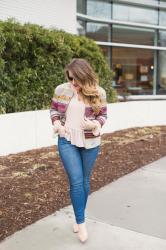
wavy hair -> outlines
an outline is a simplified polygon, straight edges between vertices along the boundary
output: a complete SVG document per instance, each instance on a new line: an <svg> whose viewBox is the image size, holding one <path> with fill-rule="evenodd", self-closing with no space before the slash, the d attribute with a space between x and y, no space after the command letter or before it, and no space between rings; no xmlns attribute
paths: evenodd
<svg viewBox="0 0 166 250"><path fill-rule="evenodd" d="M101 106L101 101L98 89L97 88L99 84L99 81L94 71L88 62L84 59L78 58L74 58L65 68L65 74L68 80L70 81L69 78L69 71L72 72L73 77L76 83L78 83L81 87L79 94L85 103L87 103L92 107L93 111L97 114L100 112Z"/></svg>

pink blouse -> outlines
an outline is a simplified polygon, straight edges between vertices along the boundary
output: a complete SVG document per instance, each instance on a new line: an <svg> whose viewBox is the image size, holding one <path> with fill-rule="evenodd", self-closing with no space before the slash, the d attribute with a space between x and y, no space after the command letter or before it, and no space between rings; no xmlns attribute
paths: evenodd
<svg viewBox="0 0 166 250"><path fill-rule="evenodd" d="M85 130L81 129L81 123L84 118L85 109L85 105L84 102L78 100L78 96L76 91L74 91L74 95L71 100L68 106L66 113L66 118L65 127L67 131L67 133L65 133L64 137L73 144L79 147L83 147L85 146L84 142L85 138L84 135L84 131Z"/></svg>

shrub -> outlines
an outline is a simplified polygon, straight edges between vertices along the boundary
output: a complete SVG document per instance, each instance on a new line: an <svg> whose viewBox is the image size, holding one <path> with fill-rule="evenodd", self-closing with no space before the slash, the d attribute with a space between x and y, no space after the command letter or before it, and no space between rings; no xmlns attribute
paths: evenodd
<svg viewBox="0 0 166 250"><path fill-rule="evenodd" d="M55 87L65 81L64 70L65 65L73 58L80 57L87 59L91 64L99 77L101 86L103 86L107 92L107 97L109 102L117 101L116 93L111 86L111 72L101 51L94 41L82 36L72 35L61 30L47 29L35 24L26 24L22 25L14 20L10 19L6 21L0 21L0 90L0 113L4 113L44 109L48 109L50 106L50 101Z"/></svg>

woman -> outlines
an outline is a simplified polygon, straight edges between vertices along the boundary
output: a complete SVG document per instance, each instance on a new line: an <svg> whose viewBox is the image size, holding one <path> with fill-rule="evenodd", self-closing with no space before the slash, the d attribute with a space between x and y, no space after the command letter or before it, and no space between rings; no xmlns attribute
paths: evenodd
<svg viewBox="0 0 166 250"><path fill-rule="evenodd" d="M81 242L85 242L88 238L88 234L85 221L85 210L88 197L90 190L90 177L96 159L100 149L101 137L100 131L107 118L107 112L106 93L104 89L99 86L97 78L90 64L85 59L75 58L65 67L65 72L68 82L58 85L55 89L54 97L52 99L50 114L54 131L58 136L58 146L59 154L67 174L70 186L70 196L75 216L76 223L73 226L73 231L78 233L78 237Z"/></svg>

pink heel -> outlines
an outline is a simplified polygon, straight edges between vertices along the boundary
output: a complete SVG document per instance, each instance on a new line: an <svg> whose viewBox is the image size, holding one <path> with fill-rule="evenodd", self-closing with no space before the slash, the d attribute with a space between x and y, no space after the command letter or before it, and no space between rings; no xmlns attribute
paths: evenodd
<svg viewBox="0 0 166 250"><path fill-rule="evenodd" d="M88 240L88 232L87 231L85 221L84 223L78 224L79 232L78 231L78 236L79 240L83 243L86 242L87 238Z"/></svg>
<svg viewBox="0 0 166 250"><path fill-rule="evenodd" d="M73 225L73 231L74 233L78 233L79 231L78 225L79 224L75 223Z"/></svg>

